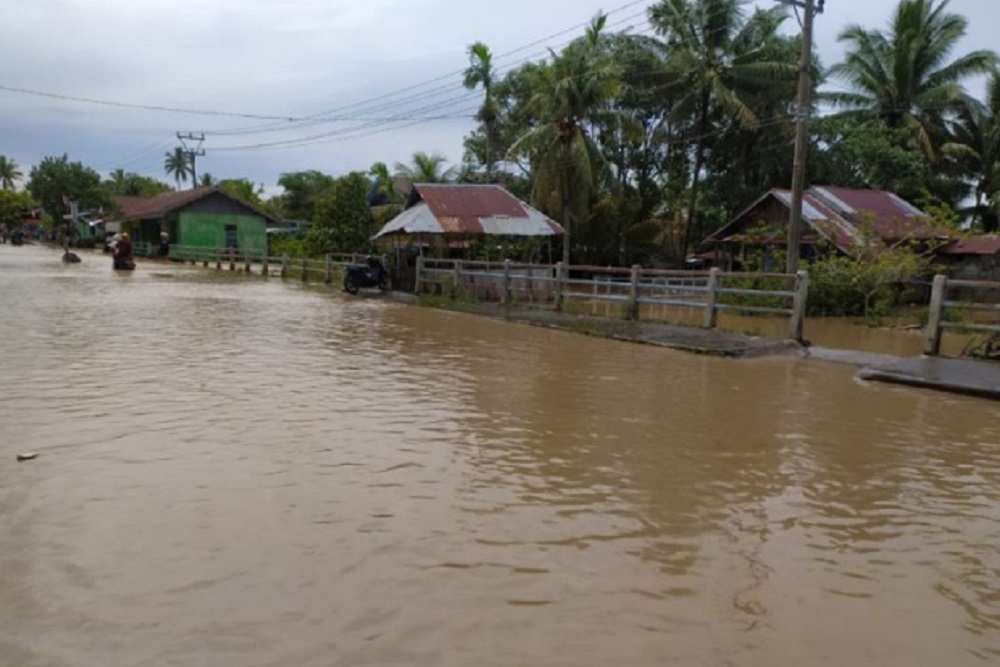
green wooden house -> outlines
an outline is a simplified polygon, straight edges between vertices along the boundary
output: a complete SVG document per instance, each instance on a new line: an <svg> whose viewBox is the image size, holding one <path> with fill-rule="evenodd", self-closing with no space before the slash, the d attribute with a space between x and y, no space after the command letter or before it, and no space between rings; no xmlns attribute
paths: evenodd
<svg viewBox="0 0 1000 667"><path fill-rule="evenodd" d="M203 248L233 248L240 251L267 252L267 224L279 222L273 216L215 187L200 187L189 190L168 193L149 198L116 196L117 214L108 217L120 223L120 231L128 231L137 247L148 243L155 246L161 242L161 234L165 233L170 245Z"/></svg>

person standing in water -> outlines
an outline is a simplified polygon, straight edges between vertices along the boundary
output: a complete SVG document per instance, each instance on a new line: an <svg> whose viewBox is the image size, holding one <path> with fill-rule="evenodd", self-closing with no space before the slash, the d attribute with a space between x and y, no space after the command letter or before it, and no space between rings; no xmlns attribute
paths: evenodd
<svg viewBox="0 0 1000 667"><path fill-rule="evenodd" d="M129 233L121 233L121 237L115 246L114 253L113 266L115 270L133 270L135 266L133 259L133 249Z"/></svg>

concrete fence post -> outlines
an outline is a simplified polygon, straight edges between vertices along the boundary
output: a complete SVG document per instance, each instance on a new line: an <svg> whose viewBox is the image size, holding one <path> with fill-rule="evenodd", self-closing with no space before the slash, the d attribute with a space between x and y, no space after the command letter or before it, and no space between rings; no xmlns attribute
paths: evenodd
<svg viewBox="0 0 1000 667"><path fill-rule="evenodd" d="M221 249L217 247L215 250L216 268L217 272L222 270L222 264Z"/></svg>
<svg viewBox="0 0 1000 667"><path fill-rule="evenodd" d="M790 328L789 337L797 341L802 341L804 337L804 326L808 296L809 276L807 272L803 271L799 271L796 275L792 312L790 323Z"/></svg>
<svg viewBox="0 0 1000 667"><path fill-rule="evenodd" d="M453 281L451 297L453 299L457 297L459 293L459 284L461 279L462 267L462 260L455 260L453 266Z"/></svg>
<svg viewBox="0 0 1000 667"><path fill-rule="evenodd" d="M235 262L236 257L235 248L230 247L229 249L228 247L229 268L230 271L235 271L236 267Z"/></svg>
<svg viewBox="0 0 1000 667"><path fill-rule="evenodd" d="M512 261L509 259L505 259L504 262L503 285L502 292L502 302L508 305L511 301L512 292L511 287L511 281Z"/></svg>
<svg viewBox="0 0 1000 667"><path fill-rule="evenodd" d="M626 317L634 321L639 319L640 304L639 301L639 285L641 269L640 265L636 264L631 267L629 294Z"/></svg>
<svg viewBox="0 0 1000 667"><path fill-rule="evenodd" d="M717 299L718 295L717 291L719 282L720 269L716 268L712 268L709 272L706 288L707 289L703 325L705 328L712 329L716 327L717 323Z"/></svg>
<svg viewBox="0 0 1000 667"><path fill-rule="evenodd" d="M244 255L244 273L249 274L251 273L251 252L249 248L246 248Z"/></svg>
<svg viewBox="0 0 1000 667"><path fill-rule="evenodd" d="M289 269L289 258L287 254L283 254L281 258L281 262L280 277L285 278Z"/></svg>
<svg viewBox="0 0 1000 667"><path fill-rule="evenodd" d="M424 267L424 255L418 255L416 259L414 290L414 294L420 294L422 289L422 275Z"/></svg>
<svg viewBox="0 0 1000 667"><path fill-rule="evenodd" d="M269 276L269 257L266 251L265 251L262 262L262 276L266 277Z"/></svg>
<svg viewBox="0 0 1000 667"><path fill-rule="evenodd" d="M562 262L558 262L556 265L555 278L555 309L557 312L562 311L564 303L564 284L566 268Z"/></svg>
<svg viewBox="0 0 1000 667"><path fill-rule="evenodd" d="M325 258L324 277L324 284L329 285L332 283L332 258L331 254L326 254Z"/></svg>
<svg viewBox="0 0 1000 667"><path fill-rule="evenodd" d="M933 280L927 325L925 335L924 354L931 356L939 356L942 334L941 323L945 293L947 285L947 277L943 275L936 275Z"/></svg>
<svg viewBox="0 0 1000 667"><path fill-rule="evenodd" d="M301 257L301 275L300 277L302 282L308 282L309 259L305 257Z"/></svg>

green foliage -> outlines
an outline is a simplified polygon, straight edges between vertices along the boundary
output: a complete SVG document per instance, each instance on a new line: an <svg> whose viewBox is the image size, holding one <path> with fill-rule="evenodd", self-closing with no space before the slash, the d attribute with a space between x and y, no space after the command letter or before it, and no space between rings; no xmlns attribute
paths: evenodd
<svg viewBox="0 0 1000 667"><path fill-rule="evenodd" d="M177 184L177 189L180 189L182 184L187 181L189 177L193 177L194 172L194 168L189 155L183 148L178 146L173 151L165 154L164 167L166 173L174 178Z"/></svg>
<svg viewBox="0 0 1000 667"><path fill-rule="evenodd" d="M308 256L306 246L304 240L287 235L269 235L268 240L268 256L279 256L286 255L291 258L299 258Z"/></svg>
<svg viewBox="0 0 1000 667"><path fill-rule="evenodd" d="M0 155L0 189L14 191L17 182L22 179L23 174L16 162L4 155Z"/></svg>
<svg viewBox="0 0 1000 667"><path fill-rule="evenodd" d="M102 184L100 175L96 171L85 166L79 162L70 162L65 154L60 157L46 157L37 165L31 169L27 189L33 197L54 220L59 221L71 211L63 202L64 195L69 201L78 201L81 211L94 211L111 208L112 202L107 188Z"/></svg>
<svg viewBox="0 0 1000 667"><path fill-rule="evenodd" d="M363 174L355 172L336 180L329 196L319 201L315 209L314 226L305 238L305 246L308 253L313 256L339 252L345 253L364 252L371 247L370 237L375 233L373 216L366 197L371 183Z"/></svg>
<svg viewBox="0 0 1000 667"><path fill-rule="evenodd" d="M6 225L8 229L20 228L22 217L35 207L35 203L30 193L26 192L17 192L6 189L0 189L0 224Z"/></svg>
<svg viewBox="0 0 1000 667"><path fill-rule="evenodd" d="M837 316L860 316L874 322L888 313L889 309L896 304L901 288L915 277L929 273L932 268L932 260L906 246L889 247L883 245L873 247L863 255L852 257L832 254L828 257L811 262L807 267L810 277L810 287L808 305L810 314Z"/></svg>
<svg viewBox="0 0 1000 667"><path fill-rule="evenodd" d="M400 163L396 163L396 170L413 184L422 183L443 183L453 181L458 172L456 167L445 169L444 166L447 162L447 158L441 154L436 152L430 154L418 151L413 154L411 164L407 165Z"/></svg>
<svg viewBox="0 0 1000 667"><path fill-rule="evenodd" d="M903 131L917 143L926 157L934 162L938 159L940 148L947 135L944 113L959 106L964 97L961 82L971 76L989 72L996 65L996 53L978 50L950 61L949 55L966 34L967 21L964 17L946 12L949 0L900 0L891 19L888 33L853 24L842 31L838 39L848 47L846 59L832 68L831 75L848 85L853 91L827 94L825 98L859 116L878 119L890 128Z"/></svg>
<svg viewBox="0 0 1000 667"><path fill-rule="evenodd" d="M217 187L232 196L254 206L261 206L263 203L261 196L264 192L263 185L258 185L245 178L239 178L237 179L223 179L217 183Z"/></svg>
<svg viewBox="0 0 1000 667"><path fill-rule="evenodd" d="M169 185L153 178L132 172L126 172L122 169L115 169L104 183L111 195L115 195L143 197L147 198L173 191Z"/></svg>
<svg viewBox="0 0 1000 667"><path fill-rule="evenodd" d="M296 220L314 220L316 206L321 199L330 195L334 185L335 179L317 170L283 173L277 183L284 189L284 193L280 196L280 208L285 218Z"/></svg>
<svg viewBox="0 0 1000 667"><path fill-rule="evenodd" d="M372 209L374 220L374 226L376 230L380 229L387 223L399 215L403 211L403 207L398 204L392 204Z"/></svg>

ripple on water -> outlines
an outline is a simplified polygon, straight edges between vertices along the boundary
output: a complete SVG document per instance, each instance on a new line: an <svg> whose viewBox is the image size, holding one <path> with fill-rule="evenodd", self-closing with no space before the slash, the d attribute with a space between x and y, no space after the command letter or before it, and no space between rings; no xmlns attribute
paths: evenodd
<svg viewBox="0 0 1000 667"><path fill-rule="evenodd" d="M47 249L0 247L0 635L4 665L191 664L294 665L354 664L680 664L992 664L999 655L1000 411L984 402L852 384L850 369L788 360L723 361L345 296L330 291L171 265L115 277L98 254L70 271ZM14 463L14 454L27 448L41 453L31 465Z"/></svg>

